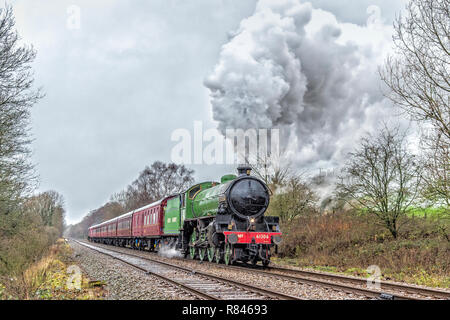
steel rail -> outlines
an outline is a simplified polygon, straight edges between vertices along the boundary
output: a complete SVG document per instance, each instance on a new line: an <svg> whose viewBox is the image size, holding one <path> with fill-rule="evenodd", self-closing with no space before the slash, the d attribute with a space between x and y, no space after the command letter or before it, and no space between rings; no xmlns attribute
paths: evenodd
<svg viewBox="0 0 450 320"><path fill-rule="evenodd" d="M207 261L202 261L208 263L224 268L239 270L256 274L262 274L282 279L300 282L305 284L314 285L319 285L326 288L334 290L338 290L350 293L354 293L360 295L373 298L382 299L405 300L420 300L419 298L413 297L397 294L393 294L370 289L366 288L360 288L343 284L330 282L321 280L295 276L285 275L266 271L261 268L252 268L233 265L228 265L228 266ZM177 260L183 261L184 259L177 258ZM332 275L329 276L332 278Z"/></svg>
<svg viewBox="0 0 450 320"><path fill-rule="evenodd" d="M317 279L313 279L304 277L294 276L270 272L262 270L249 268L238 266L226 266L229 268L241 270L251 272L257 274L262 274L273 277L292 281L296 281L302 283L312 285L318 285L330 289L343 291L348 293L352 293L368 297L380 299L403 300L419 300L418 298L412 297L396 294L392 294L366 288L362 288L356 287L334 282L325 281Z"/></svg>
<svg viewBox="0 0 450 320"><path fill-rule="evenodd" d="M214 296L207 294L196 289L188 286L184 284L173 280L169 278L159 274L151 271L147 269L131 263L125 260L108 253L98 250L93 246L86 244L77 240L71 239L74 241L90 249L113 258L121 262L131 266L143 272L148 275L152 275L157 277L164 281L176 286L180 287L189 292L191 292L200 297L204 298L208 300L218 300L218 298ZM112 251L114 250L109 250Z"/></svg>
<svg viewBox="0 0 450 320"><path fill-rule="evenodd" d="M411 285L405 284L392 283L381 280L377 281L380 285L380 289L388 289L406 292L412 294L427 296L437 297L446 299L450 299L450 292L445 291L431 288L427 288L417 287ZM298 270L280 267L268 267L267 270L277 272L284 272L289 273L323 278L331 280L337 280L345 282L351 282L359 285L363 285L367 283L368 279L357 278L343 275L331 274L317 272L305 270Z"/></svg>
<svg viewBox="0 0 450 320"><path fill-rule="evenodd" d="M108 248L107 250L145 260L149 261L163 265L173 268L192 274L206 278L212 279L215 281L220 282L226 284L230 284L233 286L243 288L246 290L257 293L264 296L267 296L278 299L291 300L304 300L294 296L288 295L258 287L239 282L229 279L227 279L207 273L201 272L170 263L144 257L135 254L129 253L125 253L113 250ZM74 240L75 241L87 247L96 247L91 245L90 245ZM115 257L117 259L126 263L135 266L130 263L119 258ZM93 250L103 253L102 251L97 250L93 248ZM142 270L143 268L136 266ZM113 255L107 254L108 255L114 257ZM170 281L174 282L173 280L169 279ZM216 296L215 299L219 299Z"/></svg>

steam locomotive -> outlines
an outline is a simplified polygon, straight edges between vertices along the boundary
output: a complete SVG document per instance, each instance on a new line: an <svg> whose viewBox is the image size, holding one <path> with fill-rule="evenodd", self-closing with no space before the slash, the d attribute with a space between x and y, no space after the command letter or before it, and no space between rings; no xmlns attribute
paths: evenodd
<svg viewBox="0 0 450 320"><path fill-rule="evenodd" d="M278 217L264 215L270 200L269 189L263 181L251 175L251 167L241 165L238 169L238 176L232 174L223 176L220 183L216 182L204 182L192 186L184 192L170 196L102 223L90 227L88 240L94 242L129 247L142 250L157 251L163 248L170 248L178 250L187 258L203 260L207 259L211 262L230 264L240 262L256 264L260 261L265 266L269 265L272 249L276 250L282 239L280 230Z"/></svg>

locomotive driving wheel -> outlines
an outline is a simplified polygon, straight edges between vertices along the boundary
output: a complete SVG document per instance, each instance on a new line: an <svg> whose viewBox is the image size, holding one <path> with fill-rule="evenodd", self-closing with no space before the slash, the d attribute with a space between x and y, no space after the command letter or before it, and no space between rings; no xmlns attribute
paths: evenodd
<svg viewBox="0 0 450 320"><path fill-rule="evenodd" d="M201 261L205 260L207 253L207 248L199 248L198 250L199 260Z"/></svg>
<svg viewBox="0 0 450 320"><path fill-rule="evenodd" d="M207 255L207 248L205 245L205 244L207 237L206 232L200 232L199 235L199 242L201 243L202 247L199 248L198 251L200 261L204 261L206 259Z"/></svg>
<svg viewBox="0 0 450 320"><path fill-rule="evenodd" d="M208 246L207 250L207 254L208 260L209 262L213 262L215 257L216 248L217 247L209 245L211 246Z"/></svg>
<svg viewBox="0 0 450 320"><path fill-rule="evenodd" d="M230 265L232 264L233 246L232 244L228 243L225 244L224 253L224 261L226 265Z"/></svg>
<svg viewBox="0 0 450 320"><path fill-rule="evenodd" d="M197 233L195 229L194 229L190 237L190 241L189 246L190 246L189 251L189 255L191 259L195 259L197 255L197 248L195 247L195 243L197 239Z"/></svg>
<svg viewBox="0 0 450 320"><path fill-rule="evenodd" d="M215 246L215 254L214 259L215 257L215 261L218 265L223 259L223 252L220 247L221 246L217 246L216 248Z"/></svg>

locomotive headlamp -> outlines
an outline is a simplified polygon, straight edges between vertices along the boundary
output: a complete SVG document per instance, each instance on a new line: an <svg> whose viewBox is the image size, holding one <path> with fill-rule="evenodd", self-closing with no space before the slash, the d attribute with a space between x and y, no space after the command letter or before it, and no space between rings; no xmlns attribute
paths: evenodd
<svg viewBox="0 0 450 320"><path fill-rule="evenodd" d="M253 218L252 219L251 217L250 222L252 225L255 221L255 219Z"/></svg>

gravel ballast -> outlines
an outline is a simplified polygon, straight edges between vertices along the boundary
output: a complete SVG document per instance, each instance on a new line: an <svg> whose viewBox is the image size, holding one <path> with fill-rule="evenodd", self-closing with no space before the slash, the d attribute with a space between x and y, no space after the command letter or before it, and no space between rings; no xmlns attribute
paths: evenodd
<svg viewBox="0 0 450 320"><path fill-rule="evenodd" d="M83 271L91 280L103 281L107 284L105 288L107 292L106 298L109 300L163 300L186 299L194 299L194 297L188 295L180 289L170 285L157 277L147 274L106 255L96 252L91 249L82 246L70 240L70 244L74 251L73 256L74 259Z"/></svg>
<svg viewBox="0 0 450 320"><path fill-rule="evenodd" d="M112 246L97 244L93 245L120 252L133 254L148 258L161 260L180 265L186 267L190 267L197 271L208 273L225 278L248 284L257 286L271 290L305 299L320 300L326 300L369 299L366 297L336 290L330 290L320 286L311 285L279 279L247 272L224 268L224 267L206 263L200 263L199 261L171 259L150 253ZM187 299L183 296L178 296L171 299ZM100 253L92 253L92 250L83 247L84 250L89 250L92 254L97 255ZM122 264L110 258L115 264ZM164 291L164 287L159 289ZM155 298L158 299L166 299L164 298ZM78 243L77 247L81 247ZM122 299L118 297L116 299Z"/></svg>

